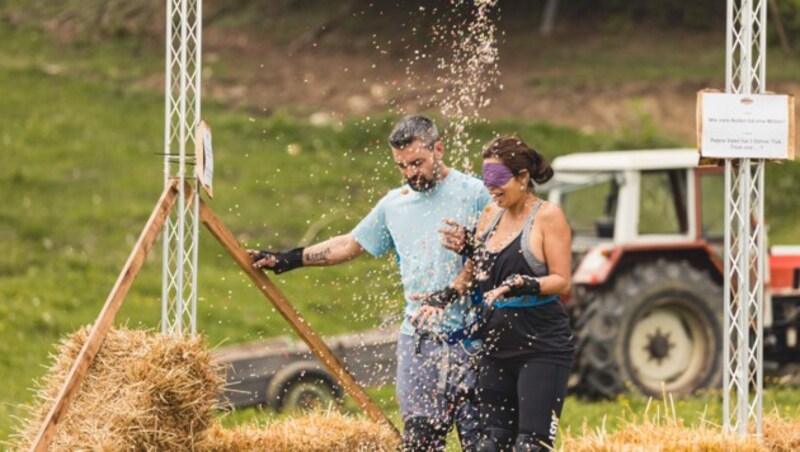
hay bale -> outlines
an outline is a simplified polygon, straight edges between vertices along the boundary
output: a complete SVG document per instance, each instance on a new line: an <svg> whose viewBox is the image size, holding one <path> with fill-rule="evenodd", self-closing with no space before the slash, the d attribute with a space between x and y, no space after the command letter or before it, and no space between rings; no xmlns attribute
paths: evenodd
<svg viewBox="0 0 800 452"><path fill-rule="evenodd" d="M585 425L581 436L566 432L562 441L561 450L583 452L630 451L688 452L701 451L733 451L737 452L766 451L786 452L800 450L800 420L787 420L774 413L763 418L763 441L759 442L755 437L740 438L737 434L725 434L719 426L701 420L700 425L695 427L687 427L677 415L672 400L665 397L654 415L648 415L649 403L641 420L633 419L624 423L618 431L609 434L604 425L591 432Z"/></svg>
<svg viewBox="0 0 800 452"><path fill-rule="evenodd" d="M59 426L50 450L56 451L93 450L159 450L182 451L194 450L198 437L211 423L217 395L224 383L218 368L200 339L177 338L145 331L122 328L110 331L89 370L74 401ZM18 448L28 449L88 335L88 326L61 341L54 363L40 382L30 412L35 414L24 423L19 434L15 435Z"/></svg>
<svg viewBox="0 0 800 452"><path fill-rule="evenodd" d="M785 452L796 451L800 450L800 420L788 420L781 417L776 413L764 417L762 424L763 428L764 444L767 450L774 451Z"/></svg>
<svg viewBox="0 0 800 452"><path fill-rule="evenodd" d="M208 431L203 443L199 445L198 450L209 452L231 452L249 450L265 450L285 452L372 451L395 451L399 445L398 439L390 428L361 417L355 418L345 416L336 412L314 412L300 417L274 421L262 426L249 426L232 429L224 429L218 424L213 425Z"/></svg>
<svg viewBox="0 0 800 452"><path fill-rule="evenodd" d="M347 417L335 412L309 414L302 417L269 423L263 426L250 426L224 430L214 416L217 398L224 383L220 367L214 363L202 340L167 336L146 331L121 328L110 331L89 370L77 395L58 428L50 450L55 451L91 450L182 451L192 450L214 452L250 450L315 451L395 450L398 444L391 429L363 418ZM17 450L28 449L87 337L90 330L86 327L62 340L50 369L39 383L29 418L14 437Z"/></svg>
<svg viewBox="0 0 800 452"><path fill-rule="evenodd" d="M348 417L335 412L319 412L300 417L274 421L264 425L223 429L213 414L223 383L220 370L201 340L167 336L146 331L121 328L111 330L88 372L74 401L57 430L51 451L94 450L154 450L220 452L247 450L296 451L386 451L398 449L398 439L390 428L361 417ZM648 415L649 405L640 421L635 418L611 434L604 428L591 431L585 427L582 436L564 432L560 450L571 451L791 451L800 450L800 421L787 420L775 415L765 416L763 444L753 439L723 434L718 426L703 422L697 427L687 427L677 416L671 399L666 396L653 415ZM29 449L44 418L90 331L86 327L62 340L53 364L38 385L31 416L14 436L16 449Z"/></svg>
<svg viewBox="0 0 800 452"><path fill-rule="evenodd" d="M639 423L630 423L625 425L616 432L610 434L603 429L592 432L584 431L582 436L566 436L562 442L562 450L581 452L652 451L667 452L722 451L753 452L766 450L755 439L749 438L741 439L737 436L723 434L719 428L713 428L705 426L694 428L688 428L681 425L661 425L650 422Z"/></svg>

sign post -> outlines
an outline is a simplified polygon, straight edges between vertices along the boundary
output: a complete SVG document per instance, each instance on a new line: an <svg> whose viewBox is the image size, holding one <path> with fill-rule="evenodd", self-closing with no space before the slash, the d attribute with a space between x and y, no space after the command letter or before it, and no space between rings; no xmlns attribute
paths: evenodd
<svg viewBox="0 0 800 452"><path fill-rule="evenodd" d="M725 309L723 339L723 428L744 437L752 433L759 439L763 433L763 322L766 269L766 240L764 222L764 166L768 159L794 159L794 101L792 96L766 95L766 55L767 0L727 0L726 64L726 84L724 93L698 92L697 126L698 130L698 146L702 159L725 160L725 205L724 296Z"/></svg>

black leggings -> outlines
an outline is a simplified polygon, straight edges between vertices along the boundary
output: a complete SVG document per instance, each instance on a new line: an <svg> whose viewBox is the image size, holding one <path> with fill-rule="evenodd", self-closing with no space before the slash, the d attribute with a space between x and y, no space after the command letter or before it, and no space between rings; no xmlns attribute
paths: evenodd
<svg viewBox="0 0 800 452"><path fill-rule="evenodd" d="M481 361L478 383L478 404L480 420L486 436L493 436L498 433L510 441L520 441L522 437L537 444L553 446L564 402L570 368L553 364L539 362L535 359L493 359L485 356Z"/></svg>

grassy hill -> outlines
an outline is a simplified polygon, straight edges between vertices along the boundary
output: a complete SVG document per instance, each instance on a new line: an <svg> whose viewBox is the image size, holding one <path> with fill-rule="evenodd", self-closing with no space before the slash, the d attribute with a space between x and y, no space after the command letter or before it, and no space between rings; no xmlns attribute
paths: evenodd
<svg viewBox="0 0 800 452"><path fill-rule="evenodd" d="M0 259L0 374L3 380L0 413L0 436L8 433L9 418L24 413L17 405L29 399L28 386L41 374L52 344L62 335L94 320L162 189L163 174L163 100L162 93L128 87L127 75L115 77L138 59L119 46L87 53L74 49L53 49L50 39L34 31L16 32L0 28L4 44L0 58L0 84L9 88L0 101L2 153L0 157L0 192L6 200L0 207L0 236L5 247ZM302 238L313 239L347 231L367 212L374 201L399 181L384 143L393 118L356 120L334 127L316 127L283 114L260 117L206 103L203 111L214 129L216 198L209 203L248 246L294 247ZM304 271L277 278L285 291L315 328L325 335L372 327L402 306L392 262L365 258L338 268ZM267 305L211 236L204 232L201 238L199 324L211 344L242 341L288 333L284 322ZM160 248L156 248L139 276L119 316L120 322L148 327L159 326L161 282ZM503 123L477 131L484 140L495 130L518 131L552 152L600 147L600 140L554 126ZM307 234L312 225L317 234Z"/></svg>
<svg viewBox="0 0 800 452"><path fill-rule="evenodd" d="M14 417L25 415L31 382L43 373L48 354L60 336L94 320L161 191L163 181L163 93L134 83L139 78L160 72L163 58L158 49L133 50L124 42L110 41L88 47L63 45L38 31L11 28L0 22L0 119L0 241L3 251L0 255L0 442L8 436ZM203 112L214 130L216 198L209 204L247 246L283 248L350 230L380 196L400 181L384 142L395 117L351 118L338 125L315 126L286 112L259 114L204 101ZM307 320L324 335L372 327L403 305L392 260L364 258L336 268L296 272L276 279ZM287 327L208 233L201 233L199 326L211 344L238 342L289 333ZM604 133L587 133L551 124L500 120L474 127L472 134L480 144L498 133L518 133L549 156L578 151L678 144L678 140L661 136L655 127ZM796 204L800 191L797 164L769 168L768 190L785 194L779 199L767 199L772 242L800 242L800 226ZM158 246L139 276L118 318L119 323L156 328L160 320L161 263Z"/></svg>

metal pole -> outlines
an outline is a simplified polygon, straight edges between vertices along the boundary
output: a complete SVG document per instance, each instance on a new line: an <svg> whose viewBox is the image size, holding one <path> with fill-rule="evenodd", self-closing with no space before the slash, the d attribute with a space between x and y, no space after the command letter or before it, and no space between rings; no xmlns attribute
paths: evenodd
<svg viewBox="0 0 800 452"><path fill-rule="evenodd" d="M766 253L767 245L765 233L764 212L765 193L764 189L765 175L765 161L761 159L757 163L758 191L759 194L757 208L757 220L758 228L757 235L759 256L758 271L757 275L760 275L760 283L757 287L757 295L756 314L757 318L756 327L756 368L757 372L755 392L756 390L756 434L760 436L763 431L763 354L763 337L764 324L763 319L764 285L766 273Z"/></svg>
<svg viewBox="0 0 800 452"><path fill-rule="evenodd" d="M177 254L178 268L176 275L176 313L174 326L176 334L182 334L183 330L184 288L184 273L183 268L185 257L185 240L186 236L185 213L185 186L186 148L187 132L186 128L187 80L188 76L187 57L187 0L181 0L180 43L180 61L179 126L179 164L178 175L179 185L178 218Z"/></svg>
<svg viewBox="0 0 800 452"><path fill-rule="evenodd" d="M731 425L730 410L730 398L728 395L731 385L731 378L735 375L732 371L731 366L732 360L731 345L732 325L736 320L732 321L732 316L733 310L730 284L731 266L730 258L731 254L731 229L729 224L726 224L724 231L724 270L725 274L724 291L724 310L725 308L723 335L723 363L724 368L723 379L723 424L727 429ZM725 168L724 179L726 198L732 191L732 163L729 159L725 161ZM726 219L731 219L731 204L729 199L726 199L724 210Z"/></svg>
<svg viewBox="0 0 800 452"><path fill-rule="evenodd" d="M197 334L197 272L199 248L199 221L197 181L191 166L194 162L195 132L200 120L201 96L201 80L202 0L167 0L167 16L165 98L165 181L176 180L179 186L179 197L177 207L169 219L164 231L162 285L162 331L174 334Z"/></svg>
<svg viewBox="0 0 800 452"><path fill-rule="evenodd" d="M749 350L749 327L748 323L750 270L749 265L749 220L750 216L749 201L747 195L749 186L750 164L750 159L741 159L738 170L739 174L738 195L739 206L738 229L737 235L739 239L738 254L738 287L737 291L738 305L738 340L737 377L738 381L737 407L738 433L742 436L747 435L748 419L749 382L748 361L747 354Z"/></svg>
<svg viewBox="0 0 800 452"><path fill-rule="evenodd" d="M172 0L166 0L166 7L167 11L166 18L165 51L165 107L164 150L164 183L165 187L168 185L170 176L170 153L171 131L170 123L171 119L172 51L171 39L172 33ZM162 234L162 306L161 329L162 333L166 333L168 330L169 271L170 221L169 215L164 224Z"/></svg>
<svg viewBox="0 0 800 452"><path fill-rule="evenodd" d="M726 159L725 166L726 214L725 245L725 301L724 348L725 372L723 378L723 422L726 430L744 436L749 434L751 425L759 438L762 432L763 394L763 313L766 248L764 224L764 159ZM727 8L726 61L726 92L739 94L764 93L766 70L766 0L728 0Z"/></svg>
<svg viewBox="0 0 800 452"><path fill-rule="evenodd" d="M201 188L199 180L196 180L192 206L193 206L193 224L192 235L194 239L192 249L192 287L190 320L191 318L191 336L194 337L197 333L197 318L198 284L199 232L199 193ZM201 63L202 49L202 0L196 0L195 19L196 35L195 50L194 78L195 86L194 90L195 96L195 105L193 122L195 128L198 126L202 117L201 112L201 89L202 67Z"/></svg>

